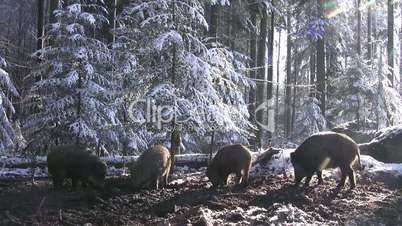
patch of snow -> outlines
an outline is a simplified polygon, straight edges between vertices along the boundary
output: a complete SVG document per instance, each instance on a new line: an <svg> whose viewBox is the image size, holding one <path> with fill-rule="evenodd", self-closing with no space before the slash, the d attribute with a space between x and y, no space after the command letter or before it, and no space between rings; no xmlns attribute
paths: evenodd
<svg viewBox="0 0 402 226"><path fill-rule="evenodd" d="M32 176L32 170L30 169L24 169L6 168L0 168L0 179L19 179L28 178ZM35 178L40 178L47 177L48 174L47 169L43 169L38 167L36 167L34 173Z"/></svg>
<svg viewBox="0 0 402 226"><path fill-rule="evenodd" d="M400 163L385 163L378 161L372 157L367 155L361 155L361 161L362 167L366 172L371 174L375 174L379 172L386 172L393 173L398 176L402 176L402 164Z"/></svg>

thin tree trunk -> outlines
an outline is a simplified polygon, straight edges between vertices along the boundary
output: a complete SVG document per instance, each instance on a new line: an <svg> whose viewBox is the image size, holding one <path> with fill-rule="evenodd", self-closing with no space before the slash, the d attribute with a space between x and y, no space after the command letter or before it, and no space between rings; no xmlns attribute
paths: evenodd
<svg viewBox="0 0 402 226"><path fill-rule="evenodd" d="M370 6L372 5L368 6L367 19L367 59L369 60L369 64L371 64L372 58L372 6Z"/></svg>
<svg viewBox="0 0 402 226"><path fill-rule="evenodd" d="M275 110L276 114L275 115L275 124L276 134L278 137L279 133L278 127L279 121L279 87L280 69L281 43L281 30L279 30L278 44L277 45L278 48L277 55L278 53L277 60L276 66L277 64L276 71L276 93Z"/></svg>
<svg viewBox="0 0 402 226"><path fill-rule="evenodd" d="M43 48L43 44L44 28L44 0L37 0L37 8L38 12L37 19L37 50L39 50Z"/></svg>
<svg viewBox="0 0 402 226"><path fill-rule="evenodd" d="M399 64L400 68L400 83L402 84L402 27L401 25L401 30L400 33L401 37L400 42L400 66ZM402 95L402 85L400 87L400 92ZM402 14L402 6L401 8L401 16ZM402 25L402 15L401 17L401 23Z"/></svg>
<svg viewBox="0 0 402 226"><path fill-rule="evenodd" d="M56 18L54 14L54 10L58 9L59 7L59 0L48 0L50 1L49 6L49 21L50 23L54 23L56 22Z"/></svg>
<svg viewBox="0 0 402 226"><path fill-rule="evenodd" d="M393 11L394 7L394 0L388 0L388 13L387 11L388 16L387 37L388 37L387 48L387 57L389 70L390 72L388 76L391 83L392 87L394 87L394 51L393 53L394 45L394 32L393 34L394 26L394 15Z"/></svg>
<svg viewBox="0 0 402 226"><path fill-rule="evenodd" d="M299 58L294 60L294 64L293 81L292 83L293 87L293 93L292 104L291 123L291 134L293 134L295 126L296 116L296 108L297 90L297 79L299 72L298 68L300 68L301 60L301 58ZM295 49L295 52L297 52L297 49Z"/></svg>
<svg viewBox="0 0 402 226"><path fill-rule="evenodd" d="M172 164L171 168L173 169L175 164L174 159L176 158L174 158L176 154L180 153L180 150L181 138L179 129L176 123L175 117L172 121L172 127L171 138L170 140L171 144L170 151L172 160ZM177 53L177 49L175 43L173 43L172 54L172 59L171 78L172 84L175 85L176 77L176 71ZM175 1L172 1L173 8L172 6L173 23L177 26L176 21L176 6ZM174 112L176 111L176 107L175 107L174 108ZM173 106L176 106L176 103L172 103L175 105Z"/></svg>
<svg viewBox="0 0 402 226"><path fill-rule="evenodd" d="M310 97L316 97L316 64L315 51L316 51L314 47L313 42L310 47L310 81L309 85L311 86L310 89Z"/></svg>
<svg viewBox="0 0 402 226"><path fill-rule="evenodd" d="M268 29L267 24L268 26L268 17L265 5L261 13L262 16L260 26L260 32L258 44L257 64L258 70L258 79L261 81L257 83L257 106L262 106L265 100L265 85L262 81L266 81L266 61L267 45L266 45ZM263 120L265 113L265 109L260 109L256 114L256 118L257 122L262 124L265 121ZM257 141L261 147L263 139L262 138L263 128L259 125L259 132L257 137Z"/></svg>
<svg viewBox="0 0 402 226"><path fill-rule="evenodd" d="M377 11L375 10L373 11L372 12L372 40L373 38L372 45L372 53L373 59L376 55L377 56L378 49L377 40L378 37L377 32Z"/></svg>
<svg viewBox="0 0 402 226"><path fill-rule="evenodd" d="M361 2L361 0L357 0L357 24L358 22L357 27L357 51L358 55L361 55L361 18L362 20L360 8Z"/></svg>
<svg viewBox="0 0 402 226"><path fill-rule="evenodd" d="M286 66L286 72L285 93L285 137L289 138L291 127L291 107L290 109L291 101L291 86L290 88L291 80L291 67L292 55L291 57L292 49L292 41L290 33L291 33L291 17L290 6L288 7L287 18L287 45Z"/></svg>
<svg viewBox="0 0 402 226"><path fill-rule="evenodd" d="M116 36L114 31L116 30L117 20L117 0L113 0L113 24L112 29L113 27L112 36L112 43L115 43L116 39Z"/></svg>
<svg viewBox="0 0 402 226"><path fill-rule="evenodd" d="M209 31L210 43L218 42L217 41L217 36L219 20L219 10L218 5L211 5L213 6L209 6L210 12Z"/></svg>
<svg viewBox="0 0 402 226"><path fill-rule="evenodd" d="M324 33L322 38L318 39L317 44L317 53L316 57L317 61L317 87L318 95L317 95L320 102L320 108L323 115L325 118L326 104L326 97L325 88L326 84L325 77L325 42L324 37ZM322 0L317 0L319 4L319 11L320 15L323 15Z"/></svg>
<svg viewBox="0 0 402 226"><path fill-rule="evenodd" d="M274 43L275 23L275 19L274 10L271 10L270 30L269 39L268 56L268 60L267 81L268 79L267 88L267 100L269 103L273 103L273 102L269 100L272 100L273 94L273 84L272 86L273 78L273 65L274 59L273 61ZM272 112L269 108L267 111L267 125L271 126L273 125L268 125L273 122L268 119L270 119L270 115L268 114L272 114ZM273 131L267 131L267 139L271 140ZM271 4L273 4L273 1L271 0ZM267 106L270 107L274 107L272 106Z"/></svg>
<svg viewBox="0 0 402 226"><path fill-rule="evenodd" d="M257 37L257 33L256 28L253 28L253 32L250 32L250 54L249 52L250 58L250 67L251 69L250 74L250 78L255 80L256 76L256 72L255 67L256 69L257 49L257 43L256 39ZM255 118L256 98L256 88L251 88L250 91L249 98L249 102L250 122L254 123ZM251 18L251 24L252 22L255 27L257 24L257 20L256 13L252 13Z"/></svg>

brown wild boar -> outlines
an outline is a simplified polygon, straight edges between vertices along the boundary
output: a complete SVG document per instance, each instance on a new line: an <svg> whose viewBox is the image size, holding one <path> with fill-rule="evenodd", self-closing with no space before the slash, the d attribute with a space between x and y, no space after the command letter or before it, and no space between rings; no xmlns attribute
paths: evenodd
<svg viewBox="0 0 402 226"><path fill-rule="evenodd" d="M102 188L104 185L107 167L105 163L101 161L98 157L88 152L86 147L82 145L76 145L73 144L69 145L62 145L51 148L51 150L47 156L47 164L49 173L52 177L54 186L56 189L62 187L64 179L71 178L73 188L76 188L80 181L83 187L85 187L89 185L94 188Z"/></svg>
<svg viewBox="0 0 402 226"><path fill-rule="evenodd" d="M345 135L333 132L326 132L313 135L305 140L291 155L291 161L294 168L296 186L298 186L303 178L306 177L305 186L307 187L314 173L316 172L320 183L322 183L322 170L326 168L334 168L339 167L341 171L342 175L341 181L338 185L338 189L342 188L345 183L346 177L348 177L352 190L355 186L355 176L352 166L355 161L357 155L360 166L360 154L358 146L352 139Z"/></svg>
<svg viewBox="0 0 402 226"><path fill-rule="evenodd" d="M230 174L235 173L236 175L236 183L247 187L248 183L249 172L251 165L251 154L248 148L244 146L239 144L225 146L219 150L208 167L206 174L209 179L212 183L214 187L221 185L227 185L227 179Z"/></svg>
<svg viewBox="0 0 402 226"><path fill-rule="evenodd" d="M156 145L141 154L137 161L133 163L130 167L130 171L132 186L137 189L138 188L147 187L151 185L158 189L161 181L165 187L168 183L168 179L169 173L171 166L171 158L170 153L168 149L161 145Z"/></svg>

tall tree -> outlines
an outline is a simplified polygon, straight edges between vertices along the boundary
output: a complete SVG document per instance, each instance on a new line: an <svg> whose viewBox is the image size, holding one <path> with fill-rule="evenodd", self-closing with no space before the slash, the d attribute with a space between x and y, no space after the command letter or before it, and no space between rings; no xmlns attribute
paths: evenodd
<svg viewBox="0 0 402 226"><path fill-rule="evenodd" d="M399 64L400 68L400 81L402 84L402 36L401 34L400 45L400 66ZM401 88L400 92L402 95L402 85ZM401 30L400 32L402 35L402 27L401 25ZM401 7L401 16L402 14L402 5ZM401 23L402 25L402 16L401 18Z"/></svg>
<svg viewBox="0 0 402 226"><path fill-rule="evenodd" d="M310 42L310 55L309 62L310 66L309 73L310 71L309 82L310 87L311 85L310 92L310 97L316 97L316 57L315 42Z"/></svg>
<svg viewBox="0 0 402 226"><path fill-rule="evenodd" d="M287 44L286 65L286 71L285 92L285 136L289 138L291 127L291 86L292 70L291 72L292 66L292 53L291 24L291 14L290 5L288 5L287 12L286 20L287 34Z"/></svg>
<svg viewBox="0 0 402 226"><path fill-rule="evenodd" d="M154 0L145 2L137 1L126 7L121 17L118 39L118 45L122 46L126 54L136 56L136 73L131 73L129 78L132 83L132 87L143 87L136 98L142 100L151 100L154 105L164 107L156 114L161 118L144 122L149 113L143 103L138 102L132 105L131 109L133 122L143 128L146 127L151 137L158 137L171 143L172 155L175 155L176 147L180 145L180 140L191 135L202 137L213 131L227 135L232 138L245 140L249 124L247 119L248 115L242 94L244 87L250 82L244 75L240 74L237 67L243 65L236 63L232 53L221 45L212 48L209 42L206 42L203 36L208 25L205 19L203 6L200 1L195 0L190 2L183 0L174 1L166 0ZM154 140L148 140L149 144L159 142Z"/></svg>
<svg viewBox="0 0 402 226"><path fill-rule="evenodd" d="M119 123L114 110L112 89L114 80L110 72L112 59L112 55L106 45L100 41L92 37L95 30L101 29L103 23L107 21L104 7L91 0L86 1L76 0L65 0L63 9L55 10L54 14L58 22L48 25L51 27L48 34L52 41L50 46L38 52L41 62L40 67L32 72L33 76L41 76L45 74L46 78L35 83L31 89L34 94L41 98L41 108L38 113L33 114L27 119L25 127L32 133L40 132L42 140L47 138L42 135L54 131L61 133L64 138L74 139L78 142L84 141L96 144L100 142L110 144L117 141L112 129L105 126Z"/></svg>
<svg viewBox="0 0 402 226"><path fill-rule="evenodd" d="M369 63L371 63L373 54L372 53L373 44L372 41L372 7L371 3L368 7L367 18L367 58L369 61Z"/></svg>
<svg viewBox="0 0 402 226"><path fill-rule="evenodd" d="M392 86L394 86L394 0L388 0L387 3L388 8L387 15L387 35L388 39L387 46L387 62L388 60L389 73L388 78L391 83Z"/></svg>
<svg viewBox="0 0 402 226"><path fill-rule="evenodd" d="M357 54L360 55L361 55L361 23L362 19L361 12L360 6L361 8L361 0L357 0L357 4L356 8L357 14Z"/></svg>
<svg viewBox="0 0 402 226"><path fill-rule="evenodd" d="M262 106L266 99L265 95L266 91L265 89L266 87L265 83L262 81L266 81L266 64L267 66L266 59L267 48L268 26L268 17L267 8L265 4L260 4L261 9L260 13L261 15L260 28L260 32L259 36L258 45L257 61L258 73L257 77L259 81L257 84L257 106ZM262 124L264 123L264 117L266 112L264 108L262 108L256 112L256 121ZM264 130L262 126L259 126L259 132L258 140L260 147L263 143L263 136Z"/></svg>
<svg viewBox="0 0 402 226"><path fill-rule="evenodd" d="M326 86L326 82L325 61L325 33L323 32L318 39L317 42L316 50L317 50L316 54L317 80L317 96L320 102L320 107L321 111L325 118L326 106L326 94L325 90ZM318 2L318 10L319 14L323 19L323 0L317 0Z"/></svg>
<svg viewBox="0 0 402 226"><path fill-rule="evenodd" d="M256 68L255 70L257 63L256 64L257 56L257 13L255 7L256 7L256 3L254 3L254 4L250 6L251 16L250 15L251 28L249 33L250 41L249 53L250 61L249 66L251 69L250 74L250 78L252 79L256 79ZM255 114L256 102L256 88L254 87L250 89L249 98L249 109L248 109L250 113L250 122L254 123L255 117L254 112Z"/></svg>
<svg viewBox="0 0 402 226"><path fill-rule="evenodd" d="M209 20L209 34L210 42L213 43L218 41L218 33L219 17L220 7L218 4L214 4L207 7L209 10L210 15Z"/></svg>
<svg viewBox="0 0 402 226"><path fill-rule="evenodd" d="M277 136L279 133L279 115L280 111L279 102L279 92L280 74L280 69L281 51L281 46L282 30L279 30L279 35L277 43L277 52L276 71L276 92L275 97L276 95L275 104L275 130Z"/></svg>
<svg viewBox="0 0 402 226"><path fill-rule="evenodd" d="M37 50L42 49L43 47L44 26L44 0L37 0L37 38Z"/></svg>
<svg viewBox="0 0 402 226"><path fill-rule="evenodd" d="M19 96L18 92L10 78L7 72L2 69L7 66L5 61L0 55L0 115L0 153L7 151L14 147L16 135L15 134L14 128L10 119L10 114L14 114L15 112L14 108L8 94L12 94L14 96Z"/></svg>
<svg viewBox="0 0 402 226"><path fill-rule="evenodd" d="M273 93L273 74L274 58L273 60L274 54L274 47L275 19L275 12L273 8L273 1L271 1L271 7L270 27L269 38L268 45L269 43L268 50L268 58L267 83L267 99L269 103L275 103L272 101ZM271 129L275 125L268 125L273 121L269 121L270 117L274 117L273 115L269 115L273 113L272 112L269 108L267 111L267 116L268 120L267 124ZM268 140L269 139L271 139L273 131L267 131ZM270 107L274 107L272 106L267 106Z"/></svg>

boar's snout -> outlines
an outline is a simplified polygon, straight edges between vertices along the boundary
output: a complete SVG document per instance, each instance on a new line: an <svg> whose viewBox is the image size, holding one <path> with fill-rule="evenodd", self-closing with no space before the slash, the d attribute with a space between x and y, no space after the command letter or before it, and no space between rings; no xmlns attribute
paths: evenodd
<svg viewBox="0 0 402 226"><path fill-rule="evenodd" d="M209 166L207 170L206 174L208 178L213 185L213 187L217 187L219 184L219 178L218 174L216 170L213 166Z"/></svg>
<svg viewBox="0 0 402 226"><path fill-rule="evenodd" d="M105 179L106 175L107 167L105 163L100 161L98 161L94 163L93 168L91 174L92 174L89 178L89 180L93 187L100 189L104 188L105 183Z"/></svg>

